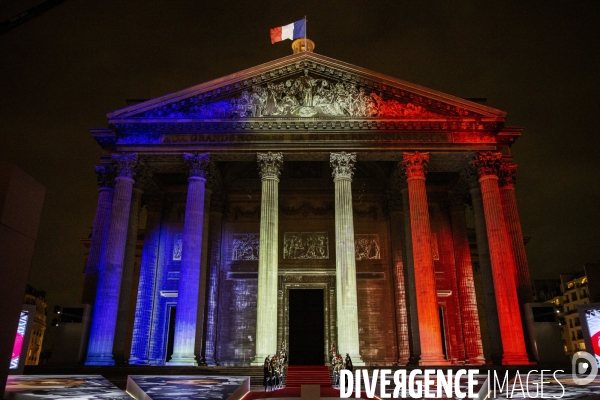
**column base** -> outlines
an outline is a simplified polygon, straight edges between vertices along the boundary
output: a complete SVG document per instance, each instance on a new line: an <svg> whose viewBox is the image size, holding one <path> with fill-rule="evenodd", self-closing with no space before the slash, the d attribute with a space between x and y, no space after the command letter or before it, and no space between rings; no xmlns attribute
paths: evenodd
<svg viewBox="0 0 600 400"><path fill-rule="evenodd" d="M150 363L148 359L140 359L133 357L132 357L128 360L128 364L131 365L150 365Z"/></svg>
<svg viewBox="0 0 600 400"><path fill-rule="evenodd" d="M451 362L445 359L442 354L438 355L433 355L421 354L419 362L420 367L421 366L447 366L451 365Z"/></svg>
<svg viewBox="0 0 600 400"><path fill-rule="evenodd" d="M530 361L526 354L505 354L502 359L502 365L533 365L537 363L535 362Z"/></svg>
<svg viewBox="0 0 600 400"><path fill-rule="evenodd" d="M473 358L469 358L465 360L465 365L485 365L486 362L484 357L475 357Z"/></svg>
<svg viewBox="0 0 600 400"><path fill-rule="evenodd" d="M165 363L165 365L172 366L198 366L196 359L194 354L188 355L178 355L174 354L171 359L171 360Z"/></svg>
<svg viewBox="0 0 600 400"><path fill-rule="evenodd" d="M86 366L114 366L115 362L112 354L103 353L101 354L88 354L85 363Z"/></svg>
<svg viewBox="0 0 600 400"><path fill-rule="evenodd" d="M250 366L263 366L264 364L265 359L268 355L269 357L273 356L271 354L257 355L259 354L255 355L253 360L250 362Z"/></svg>
<svg viewBox="0 0 600 400"><path fill-rule="evenodd" d="M350 354L350 358L351 356L353 366L365 366L366 364L362 359L360 355L361 354ZM345 357L344 358L345 360Z"/></svg>

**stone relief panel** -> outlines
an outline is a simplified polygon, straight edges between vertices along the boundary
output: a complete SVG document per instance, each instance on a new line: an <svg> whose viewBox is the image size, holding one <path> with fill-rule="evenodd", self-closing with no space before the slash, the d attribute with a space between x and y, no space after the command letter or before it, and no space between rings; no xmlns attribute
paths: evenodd
<svg viewBox="0 0 600 400"><path fill-rule="evenodd" d="M245 234L233 234L232 261L249 261L258 260L259 256L259 233L249 233Z"/></svg>
<svg viewBox="0 0 600 400"><path fill-rule="evenodd" d="M378 234L355 234L355 256L356 260L375 259L381 259L380 243Z"/></svg>
<svg viewBox="0 0 600 400"><path fill-rule="evenodd" d="M400 102L394 99L384 99L382 93L367 93L366 89L351 82L344 82L310 76L306 68L303 75L278 82L268 82L264 84L256 84L235 97L211 102L205 102L196 97L176 103L169 107L162 107L148 111L142 116L153 118L239 118L273 116L311 117L318 116L404 118L417 117L435 117L439 115L411 102Z"/></svg>
<svg viewBox="0 0 600 400"><path fill-rule="evenodd" d="M182 255L182 238L183 234L180 233L175 235L173 243L174 243L173 247L172 260L175 261L181 261Z"/></svg>
<svg viewBox="0 0 600 400"><path fill-rule="evenodd" d="M329 259L329 255L328 232L284 232L284 238L283 259Z"/></svg>

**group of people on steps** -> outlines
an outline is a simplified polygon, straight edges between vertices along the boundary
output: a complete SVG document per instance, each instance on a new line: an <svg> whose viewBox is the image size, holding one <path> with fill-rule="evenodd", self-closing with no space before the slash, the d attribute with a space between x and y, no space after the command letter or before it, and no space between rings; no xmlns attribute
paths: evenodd
<svg viewBox="0 0 600 400"><path fill-rule="evenodd" d="M332 342L330 350L330 363L332 370L333 378L334 382L334 386L339 386L340 375L340 371L344 369L349 370L351 373L353 370L353 366L351 358L347 352L345 360L341 354L336 351L334 342L333 344Z"/></svg>
<svg viewBox="0 0 600 400"><path fill-rule="evenodd" d="M263 375L264 373L263 384L266 391L279 389L283 387L285 375L285 365L287 361L287 353L285 349L285 342L282 342L279 352L272 356L271 359L268 355L265 359L263 367Z"/></svg>

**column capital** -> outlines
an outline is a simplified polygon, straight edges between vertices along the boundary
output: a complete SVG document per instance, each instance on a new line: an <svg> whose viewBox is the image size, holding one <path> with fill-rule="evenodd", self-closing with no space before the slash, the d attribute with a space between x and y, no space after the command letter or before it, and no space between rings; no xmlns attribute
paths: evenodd
<svg viewBox="0 0 600 400"><path fill-rule="evenodd" d="M499 174L499 186L502 187L509 188L507 189L513 188L516 183L516 175L518 171L518 165L511 162L505 162L500 165Z"/></svg>
<svg viewBox="0 0 600 400"><path fill-rule="evenodd" d="M479 179L480 179L486 176L498 176L499 171L501 163L502 154L499 152L493 152L489 151L487 152L478 152L474 159L471 163L471 167L477 172Z"/></svg>
<svg viewBox="0 0 600 400"><path fill-rule="evenodd" d="M332 167L333 171L332 175L334 179L345 178L352 179L355 168L354 164L356 161L356 153L347 153L343 151L339 153L330 153L330 166Z"/></svg>
<svg viewBox="0 0 600 400"><path fill-rule="evenodd" d="M102 163L95 166L95 171L97 178L97 182L100 188L114 188L115 178L115 169L113 164L107 163Z"/></svg>
<svg viewBox="0 0 600 400"><path fill-rule="evenodd" d="M414 178L424 178L427 171L427 168L430 156L429 152L422 153L418 152L411 153L405 152L404 151L402 161L402 169L407 178L407 179Z"/></svg>
<svg viewBox="0 0 600 400"><path fill-rule="evenodd" d="M257 160L259 167L259 174L263 180L266 179L278 179L280 175L282 168L283 160L283 156L282 152L268 152L266 153L257 153Z"/></svg>
<svg viewBox="0 0 600 400"><path fill-rule="evenodd" d="M210 157L209 153L183 153L184 162L189 169L190 177L191 178L197 177L206 179L208 173L208 169L210 161Z"/></svg>
<svg viewBox="0 0 600 400"><path fill-rule="evenodd" d="M112 154L112 159L114 166L117 178L124 178L133 179L136 174L135 170L137 166L138 160L138 153L124 153L118 153Z"/></svg>

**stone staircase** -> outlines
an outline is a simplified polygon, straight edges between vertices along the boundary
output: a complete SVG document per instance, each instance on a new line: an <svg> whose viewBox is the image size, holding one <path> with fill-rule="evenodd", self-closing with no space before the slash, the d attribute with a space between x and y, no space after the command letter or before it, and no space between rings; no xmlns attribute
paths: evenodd
<svg viewBox="0 0 600 400"><path fill-rule="evenodd" d="M331 381L329 368L326 366L288 366L287 370L286 387L297 387L307 384L325 386L331 386Z"/></svg>

